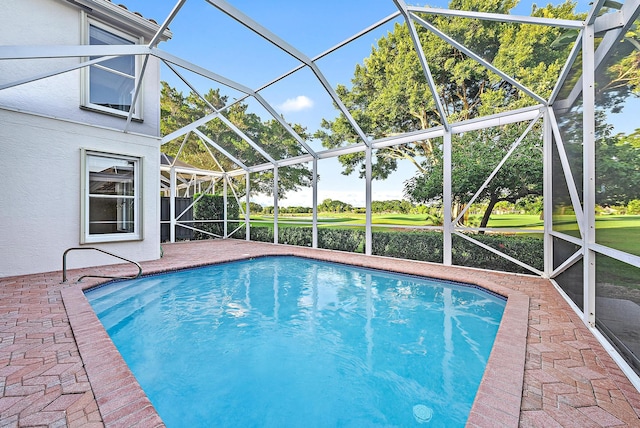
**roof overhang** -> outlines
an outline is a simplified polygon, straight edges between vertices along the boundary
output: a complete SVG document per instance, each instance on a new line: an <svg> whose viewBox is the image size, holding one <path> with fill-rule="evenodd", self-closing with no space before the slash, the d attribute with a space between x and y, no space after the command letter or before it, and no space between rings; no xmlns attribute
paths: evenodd
<svg viewBox="0 0 640 428"><path fill-rule="evenodd" d="M64 0L67 2L83 10L88 14L109 24L137 35L145 36L145 40L151 40L156 34L160 28L159 24L153 20L145 18L140 14L129 10L123 6L115 4L107 0ZM171 38L172 34L170 30L166 29L161 35L160 40L165 41Z"/></svg>

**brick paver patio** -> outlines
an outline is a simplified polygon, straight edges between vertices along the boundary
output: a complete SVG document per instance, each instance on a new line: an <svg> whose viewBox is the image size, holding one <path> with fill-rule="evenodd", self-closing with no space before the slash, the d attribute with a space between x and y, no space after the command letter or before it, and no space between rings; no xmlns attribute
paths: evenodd
<svg viewBox="0 0 640 428"><path fill-rule="evenodd" d="M332 251L231 240L164 244L164 257L157 261L142 263L144 274L270 254L299 255L352 264L478 284L508 297L502 323L467 425L482 427L597 427L640 426L640 395L603 348L549 281L528 276L507 274ZM132 266L116 265L107 267L69 271L70 283L60 284L62 272L57 272L0 279L0 427L71 426L147 427L162 426L162 422L110 340L81 291L105 280L87 279L80 284L70 282L87 273L111 275L136 273Z"/></svg>

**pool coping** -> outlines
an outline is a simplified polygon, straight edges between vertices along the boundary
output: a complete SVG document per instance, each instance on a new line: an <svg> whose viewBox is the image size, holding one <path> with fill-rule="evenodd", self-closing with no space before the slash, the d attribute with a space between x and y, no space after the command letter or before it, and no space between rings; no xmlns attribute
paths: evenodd
<svg viewBox="0 0 640 428"><path fill-rule="evenodd" d="M515 427L519 426L524 377L529 311L529 295L509 288L475 274L479 270L459 267L446 267L432 263L346 253L337 251L269 244L252 243L249 253L233 254L217 254L184 264L170 266L145 268L145 275L272 255L300 256L350 265L470 284L483 288L507 298L504 312L487 365L467 422L467 426L494 426ZM85 296L83 291L110 281L91 279L77 286L62 287L61 294L73 334L105 426L127 426L135 424L146 426L163 426L162 421L95 314ZM520 277L540 280L527 275L495 273L508 281Z"/></svg>

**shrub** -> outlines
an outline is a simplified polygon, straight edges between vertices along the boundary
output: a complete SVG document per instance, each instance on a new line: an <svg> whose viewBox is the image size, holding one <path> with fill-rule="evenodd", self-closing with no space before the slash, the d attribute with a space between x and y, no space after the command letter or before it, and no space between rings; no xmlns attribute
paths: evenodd
<svg viewBox="0 0 640 428"><path fill-rule="evenodd" d="M443 247L442 233L429 231L380 231L372 233L372 254L390 257L439 263L443 261L442 247ZM534 237L511 235L486 235L474 234L472 238L513 257L539 270L543 270L543 240ZM531 273L530 271L469 241L454 235L452 245L452 261L454 265L521 273ZM318 248L360 253L364 252L365 234L363 230L355 229L318 228ZM279 229L279 243L309 247L312 245L312 227L284 227ZM251 241L273 242L273 229L269 227L251 227ZM244 227L236 235L245 238Z"/></svg>
<svg viewBox="0 0 640 428"><path fill-rule="evenodd" d="M543 240L534 237L511 235L482 235L474 234L472 238L515 258L539 270L543 270ZM457 265L510 272L521 273L531 273L530 271L517 265L506 259L480 247L458 236L453 236L452 251L452 262Z"/></svg>
<svg viewBox="0 0 640 428"><path fill-rule="evenodd" d="M318 247L320 248L354 252L364 252L364 232L360 230L325 228L318 228ZM284 244L308 247L312 246L312 227L283 227L278 229L278 242ZM273 227L268 227L252 226L250 230L250 238L252 241L265 242L273 242L274 238ZM233 236L240 239L246 238L246 233L244 227Z"/></svg>
<svg viewBox="0 0 640 428"><path fill-rule="evenodd" d="M632 200L628 203L626 213L629 214L636 215L640 214L640 199L636 199Z"/></svg>
<svg viewBox="0 0 640 428"><path fill-rule="evenodd" d="M443 259L442 249L443 243L441 232L423 232L419 231L401 232L377 232L373 234L372 249L372 254L397 258L442 263ZM539 270L543 270L543 241L534 237L529 237L510 235L482 235L474 234L473 238L508 255L518 259ZM452 262L456 265L511 272L526 273L532 273L508 260L459 237L453 236Z"/></svg>
<svg viewBox="0 0 640 428"><path fill-rule="evenodd" d="M224 197L220 195L202 194L204 195L195 194L194 199L198 201L194 203L194 220L224 220ZM224 227L223 222L213 222L209 223L196 223L194 226L207 232L222 236L224 232ZM237 219L239 216L239 206L228 199L227 208L227 215L229 219ZM194 232L194 239L212 239L214 236L199 232ZM240 224L236 221L227 223L227 229L229 233L233 231Z"/></svg>
<svg viewBox="0 0 640 428"><path fill-rule="evenodd" d="M250 227L250 238L252 241L267 242L273 242L274 238L273 237L273 229L268 227ZM245 233L245 229L242 229L242 237L246 236Z"/></svg>
<svg viewBox="0 0 640 428"><path fill-rule="evenodd" d="M318 247L320 248L352 252L364 252L365 236L364 231L356 229L318 228Z"/></svg>
<svg viewBox="0 0 640 428"><path fill-rule="evenodd" d="M388 231L374 232L372 235L372 254L398 258L442 263L442 233L438 232L428 232L412 231L408 232Z"/></svg>
<svg viewBox="0 0 640 428"><path fill-rule="evenodd" d="M280 243L285 244L310 247L312 246L312 227L282 227L284 228L279 228L278 239Z"/></svg>

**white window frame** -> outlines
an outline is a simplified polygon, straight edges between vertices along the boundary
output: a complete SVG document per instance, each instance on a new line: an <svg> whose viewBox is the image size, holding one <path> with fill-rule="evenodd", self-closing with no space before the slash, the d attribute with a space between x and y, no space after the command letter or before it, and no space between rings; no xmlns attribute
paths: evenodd
<svg viewBox="0 0 640 428"><path fill-rule="evenodd" d="M143 240L142 227L142 169L143 159L142 157L105 152L82 148L81 153L81 222L80 244L91 243L133 241ZM113 195L90 195L90 170L88 161L89 157L100 157L120 161L124 160L133 163L134 167L134 194L131 196ZM96 198L120 198L131 199L134 204L134 225L133 232L90 234L90 198Z"/></svg>
<svg viewBox="0 0 640 428"><path fill-rule="evenodd" d="M91 102L90 85L91 87L91 67L84 67L81 71L81 107L87 109L125 118L129 116L129 112L97 104ZM90 45L90 26L95 27L131 42L133 44L139 44L143 43L143 37L137 37L117 29L112 26L89 17L83 13L83 40L86 45ZM143 90L139 90L139 94L132 107L133 111L132 118L138 121L142 121L142 106ZM133 79L134 85L133 90L134 93L139 82L140 68L140 62L136 55L134 58L135 69ZM115 74L122 74L103 65L97 64L92 67L101 68ZM89 57L84 59L88 61Z"/></svg>

